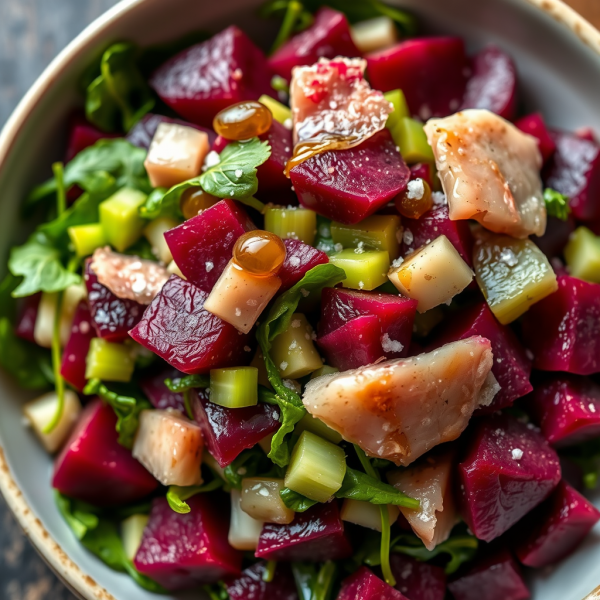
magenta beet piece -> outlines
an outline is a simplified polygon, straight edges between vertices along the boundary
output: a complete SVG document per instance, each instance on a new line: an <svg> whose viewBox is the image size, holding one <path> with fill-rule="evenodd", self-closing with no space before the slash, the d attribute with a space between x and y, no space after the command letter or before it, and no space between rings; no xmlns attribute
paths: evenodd
<svg viewBox="0 0 600 600"><path fill-rule="evenodd" d="M448 205L441 205L434 208L418 219L401 218L404 229L403 242L401 246L401 255L404 257L420 247L429 243L441 235L446 235L468 265L472 266L472 252L474 241L470 229L468 221L451 221L449 218Z"/></svg>
<svg viewBox="0 0 600 600"><path fill-rule="evenodd" d="M283 563L277 565L273 580L267 583L262 579L266 569L266 562L258 562L244 570L239 577L227 581L225 585L230 600L299 600L294 579L290 567Z"/></svg>
<svg viewBox="0 0 600 600"><path fill-rule="evenodd" d="M581 375L589 375L600 371L600 285L586 282L569 276L559 276L558 281L558 291L552 294L533 306L523 318L523 337L525 345L534 353L534 368L549 371L563 371Z"/></svg>
<svg viewBox="0 0 600 600"><path fill-rule="evenodd" d="M207 393L203 390L193 390L192 395L192 408L194 416L202 431L204 441L210 453L221 467L226 467L244 450L253 447L261 440L278 429L280 425L279 419L280 415L279 409L268 404L260 403L252 407L230 409L210 402Z"/></svg>
<svg viewBox="0 0 600 600"><path fill-rule="evenodd" d="M544 235L540 237L536 236L532 236L532 240L542 251L548 258L552 258L562 256L564 248L575 228L575 222L571 214L566 221L550 216L548 217L546 229Z"/></svg>
<svg viewBox="0 0 600 600"><path fill-rule="evenodd" d="M575 130L575 135L580 138L588 141L597 142L597 138L596 138L594 130L590 127L582 127Z"/></svg>
<svg viewBox="0 0 600 600"><path fill-rule="evenodd" d="M241 334L232 326L204 309L204 303L209 294L173 274L148 308L139 324L130 333L132 338L162 358L172 366L180 371L190 374L208 373L211 369L232 366L239 366L247 363L246 350L250 335Z"/></svg>
<svg viewBox="0 0 600 600"><path fill-rule="evenodd" d="M410 178L411 180L418 179L422 179L428 183L431 189L433 186L433 172L432 165L427 163L418 163L410 166L410 170L411 174Z"/></svg>
<svg viewBox="0 0 600 600"><path fill-rule="evenodd" d="M210 127L214 116L221 110L234 103L245 100L256 100L263 94L273 95L271 84L272 72L262 51L236 26L230 26L210 39L186 49L162 65L151 77L150 84L164 102L185 119L191 122Z"/></svg>
<svg viewBox="0 0 600 600"><path fill-rule="evenodd" d="M74 316L70 337L63 351L61 369L61 374L65 380L79 391L83 391L87 381L85 376L86 366L86 360L91 340L96 336L96 334L88 304L83 300L78 306Z"/></svg>
<svg viewBox="0 0 600 600"><path fill-rule="evenodd" d="M450 582L448 587L455 600L498 600L526 600L530 598L530 594L521 576L519 568L509 551L503 549L478 561L468 572Z"/></svg>
<svg viewBox="0 0 600 600"><path fill-rule="evenodd" d="M404 595L389 585L373 574L371 570L364 566L355 573L344 580L340 591L337 600L408 600Z"/></svg>
<svg viewBox="0 0 600 600"><path fill-rule="evenodd" d="M510 56L495 46L488 46L482 50L474 57L472 65L473 73L467 84L461 109L486 109L508 120L512 120L515 116L517 101L517 75L515 66Z"/></svg>
<svg viewBox="0 0 600 600"><path fill-rule="evenodd" d="M485 418L477 423L470 439L466 456L458 466L462 515L475 536L485 541L490 541L506 531L529 511L543 501L549 495L560 479L560 468L557 454L534 427L523 423L508 415L503 414Z"/></svg>
<svg viewBox="0 0 600 600"><path fill-rule="evenodd" d="M39 305L41 298L41 292L24 298L20 307L15 330L17 336L30 342L35 343L34 331L37 318Z"/></svg>
<svg viewBox="0 0 600 600"><path fill-rule="evenodd" d="M91 268L91 258L86 261L84 278L88 294L88 299L92 320L98 337L114 342L119 342L127 339L129 330L141 320L146 307L132 300L119 298L106 287L99 282L97 277Z"/></svg>
<svg viewBox="0 0 600 600"><path fill-rule="evenodd" d="M286 258L282 267L278 274L282 282L280 292L286 291L301 280L308 271L321 264L327 264L329 261L327 254L299 240L285 239L284 243L286 247Z"/></svg>
<svg viewBox="0 0 600 600"><path fill-rule="evenodd" d="M217 152L219 155L223 150L230 142L226 139L221 136L217 136L211 146L211 150Z"/></svg>
<svg viewBox="0 0 600 600"><path fill-rule="evenodd" d="M581 443L600 436L600 387L588 378L564 374L558 374L549 376L535 386L533 393L529 398L528 411L540 426L542 433L549 443L556 447L561 447Z"/></svg>
<svg viewBox="0 0 600 600"><path fill-rule="evenodd" d="M187 279L206 292L210 292L231 258L235 243L241 235L256 228L244 210L232 200L225 199L184 223L165 233L165 239L172 253L175 262Z"/></svg>
<svg viewBox="0 0 600 600"><path fill-rule="evenodd" d="M137 570L160 584L170 592L194 587L199 584L215 583L225 577L239 575L241 566L242 554L231 547L227 541L229 525L229 508L224 496L218 495L199 494L187 500L191 510L188 514L179 514L173 511L163 497L154 500L148 524L145 529L140 547L135 557L134 564Z"/></svg>
<svg viewBox="0 0 600 600"><path fill-rule="evenodd" d="M176 379L181 377L185 374L171 367L166 366L166 368L160 369L158 373L154 373L141 379L140 386L152 405L157 409L166 409L171 408L179 411L185 413L184 397L182 393L171 392L165 383L165 379Z"/></svg>
<svg viewBox="0 0 600 600"><path fill-rule="evenodd" d="M305 512L296 514L294 521L287 525L264 523L255 556L266 560L289 561L302 561L315 562L348 558L352 553L352 548L344 530L344 525L340 518L337 502L335 500L327 504L317 504Z"/></svg>
<svg viewBox="0 0 600 600"><path fill-rule="evenodd" d="M441 567L422 562L402 554L390 554L390 564L392 572L396 580L396 588L410 600L443 600L446 596L446 576L444 571ZM410 526L406 529L410 530Z"/></svg>
<svg viewBox="0 0 600 600"><path fill-rule="evenodd" d="M136 501L146 496L158 487L158 483L142 465L132 456L131 451L118 444L118 435L115 429L117 418L112 408L98 399L86 406L77 425L55 463L52 486L67 496L101 507L111 507Z"/></svg>
<svg viewBox="0 0 600 600"><path fill-rule="evenodd" d="M292 154L292 132L274 119L268 132L259 137L260 139L268 142L271 148L271 153L267 161L258 167L257 171L257 175L259 183L259 195L268 192L286 191L290 189L291 185L290 181L284 173L285 167Z"/></svg>
<svg viewBox="0 0 600 600"><path fill-rule="evenodd" d="M301 204L329 218L348 224L357 223L376 211L397 195L405 190L411 173L399 154L388 130L383 130L356 147L345 150L324 152L309 159L291 170L291 180Z"/></svg>
<svg viewBox="0 0 600 600"><path fill-rule="evenodd" d="M348 22L344 14L324 6L316 13L314 23L307 29L296 35L277 50L269 60L269 65L274 72L289 81L293 67L304 65L311 65L323 57L332 59L338 56L351 57L360 56L360 52L356 47L352 39Z"/></svg>
<svg viewBox="0 0 600 600"><path fill-rule="evenodd" d="M556 152L546 174L546 185L569 197L569 203L575 218L581 221L595 221L600 219L600 203L598 199L600 195L600 145L592 141L584 139L570 133L554 132L552 136L556 146Z"/></svg>
<svg viewBox="0 0 600 600"><path fill-rule="evenodd" d="M102 131L88 122L82 113L77 112L69 119L69 130L66 154L65 155L65 163L67 163L83 150L93 145L101 139L118 137L117 135L106 133Z"/></svg>
<svg viewBox="0 0 600 600"><path fill-rule="evenodd" d="M519 534L516 549L517 556L522 563L530 567L541 568L555 563L563 559L576 549L592 528L600 519L600 512L585 498L578 492L562 480L550 497L534 511L525 517L518 527Z"/></svg>
<svg viewBox="0 0 600 600"><path fill-rule="evenodd" d="M462 103L469 73L469 65L462 39L453 37L431 37L413 39L399 43L391 48L367 55L367 74L373 88L386 92L398 88L403 90L410 110L413 115L425 120L431 117L443 117L456 112Z"/></svg>
<svg viewBox="0 0 600 600"><path fill-rule="evenodd" d="M486 302L482 302L472 307L454 313L430 346L429 350L439 347L450 342L465 339L475 335L479 335L490 340L494 357L492 371L501 388L493 400L490 406L481 408L479 412L494 412L511 405L516 399L526 395L533 390L529 380L531 372L531 362L511 329L500 324L493 315Z"/></svg>
<svg viewBox="0 0 600 600"><path fill-rule="evenodd" d="M554 154L556 150L556 144L548 129L541 113L533 113L523 117L514 123L524 133L531 135L537 139L540 151L542 155L545 164Z"/></svg>

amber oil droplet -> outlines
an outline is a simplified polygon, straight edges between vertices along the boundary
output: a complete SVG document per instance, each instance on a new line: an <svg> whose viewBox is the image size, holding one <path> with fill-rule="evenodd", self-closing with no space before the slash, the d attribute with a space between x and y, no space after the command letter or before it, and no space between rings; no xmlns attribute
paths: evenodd
<svg viewBox="0 0 600 600"><path fill-rule="evenodd" d="M422 179L417 179L410 183L416 184L412 189L409 184L409 188L397 196L395 200L396 207L399 213L406 218L417 219L430 210L433 206L433 201L431 189L428 183ZM422 194L419 188L422 183Z"/></svg>
<svg viewBox="0 0 600 600"><path fill-rule="evenodd" d="M184 217L186 220L196 216L202 211L211 207L219 201L218 198L207 193L200 187L191 187L184 191L180 200L180 208Z"/></svg>
<svg viewBox="0 0 600 600"><path fill-rule="evenodd" d="M246 233L239 238L234 246L233 255L234 262L241 268L249 273L259 276L272 276L277 274L281 268L285 260L286 254L286 249L281 238L274 234L266 231L255 230Z"/></svg>
<svg viewBox="0 0 600 600"><path fill-rule="evenodd" d="M270 129L272 122L272 113L267 107L256 101L244 101L232 105L222 110L214 117L213 124L213 128L217 134L228 140L237 141L250 139L261 135L265 133Z"/></svg>

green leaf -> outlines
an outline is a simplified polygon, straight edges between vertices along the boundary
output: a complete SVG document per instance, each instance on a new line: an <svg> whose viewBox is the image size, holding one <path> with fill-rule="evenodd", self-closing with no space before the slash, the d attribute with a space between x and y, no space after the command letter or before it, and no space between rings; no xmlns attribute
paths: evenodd
<svg viewBox="0 0 600 600"><path fill-rule="evenodd" d="M72 499L62 494L54 489L54 495L56 504L61 514L77 538L77 539L82 540L88 532L88 531L97 527L99 523L99 519L95 512L97 509L86 503Z"/></svg>
<svg viewBox="0 0 600 600"><path fill-rule="evenodd" d="M259 447L255 447L241 453L223 470L223 474L228 483L233 487L237 489L241 489L241 484L243 479L248 477L263 476L269 476L270 473L278 476L282 475L278 471L274 473L273 466Z"/></svg>
<svg viewBox="0 0 600 600"><path fill-rule="evenodd" d="M334 585L336 580L337 568L333 562L329 561L322 564L318 571L315 563L305 563L294 561L291 566L298 593L301 600L330 600Z"/></svg>
<svg viewBox="0 0 600 600"><path fill-rule="evenodd" d="M562 194L551 188L546 188L544 191L544 199L548 216L552 216L566 222L571 211L569 204L569 198Z"/></svg>
<svg viewBox="0 0 600 600"><path fill-rule="evenodd" d="M191 511L190 507L185 501L200 493L206 493L220 489L223 485L223 481L215 478L214 480L204 485L200 486L180 487L182 486L170 486L166 496L169 505L173 511L182 514L187 514Z"/></svg>
<svg viewBox="0 0 600 600"><path fill-rule="evenodd" d="M164 383L171 392L178 393L183 393L191 389L198 388L208 388L210 384L209 376L205 375L188 375L180 378L166 379Z"/></svg>
<svg viewBox="0 0 600 600"><path fill-rule="evenodd" d="M304 512L318 503L318 502L310 499L286 487L280 490L280 496L287 508L299 513Z"/></svg>
<svg viewBox="0 0 600 600"><path fill-rule="evenodd" d="M230 600L230 597L227 591L224 583L220 582L219 583L210 585L205 585L201 588L204 593L207 594L210 600Z"/></svg>
<svg viewBox="0 0 600 600"><path fill-rule="evenodd" d="M595 439L569 447L561 451L561 455L573 462L581 468L584 486L588 489L595 489L598 485L600 478L600 439Z"/></svg>
<svg viewBox="0 0 600 600"><path fill-rule="evenodd" d="M6 317L14 321L16 314L16 302L12 295L12 293L19 284L20 278L8 272L0 284L0 317Z"/></svg>

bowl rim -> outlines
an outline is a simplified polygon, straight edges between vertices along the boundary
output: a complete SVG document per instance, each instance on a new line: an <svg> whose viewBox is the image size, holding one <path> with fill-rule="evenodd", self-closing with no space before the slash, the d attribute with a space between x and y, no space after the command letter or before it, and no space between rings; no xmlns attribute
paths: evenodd
<svg viewBox="0 0 600 600"><path fill-rule="evenodd" d="M3 448L0 442L0 490L13 514L36 550L53 570L73 592L86 600L118 600L103 588L74 562L52 538L26 500L12 476ZM102 35L104 31L126 14L144 4L148 0L122 0L89 25L54 58L23 97L0 132L0 171L28 118L47 91L55 82L64 68L75 58L82 48ZM574 33L582 43L600 55L600 31L561 0L520 0L535 7ZM600 598L600 586L586 598L592 599Z"/></svg>

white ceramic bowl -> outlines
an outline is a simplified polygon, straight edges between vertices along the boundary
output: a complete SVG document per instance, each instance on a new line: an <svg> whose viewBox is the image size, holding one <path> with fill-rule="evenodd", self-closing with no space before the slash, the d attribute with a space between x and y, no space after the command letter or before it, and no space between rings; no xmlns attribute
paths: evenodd
<svg viewBox="0 0 600 600"><path fill-rule="evenodd" d="M0 183L2 211L0 222L0 265L5 266L8 247L17 240L20 227L17 216L19 203L32 184L48 175L50 161L62 157L65 116L81 101L76 92L77 77L96 54L110 42L128 38L144 46L168 40L199 29L216 31L233 21L240 24L258 40L266 35L268 26L252 17L259 0L222 0L218 2L182 0L124 0L90 26L54 60L20 103L0 135ZM472 50L490 42L496 43L513 55L519 71L522 101L527 110L541 110L551 125L568 129L591 125L600 134L600 33L558 0L397 0L398 4L412 9L431 32L447 32L464 36ZM41 554L74 591L86 600L148 600L156 597L139 589L127 576L112 572L78 544L56 510L50 486L51 460L22 425L21 407L27 395L16 387L5 374L0 373L0 489L23 527ZM600 583L600 528L596 528L579 551L554 569L531 576L534 600L580 600ZM600 493L594 499L600 507Z"/></svg>

